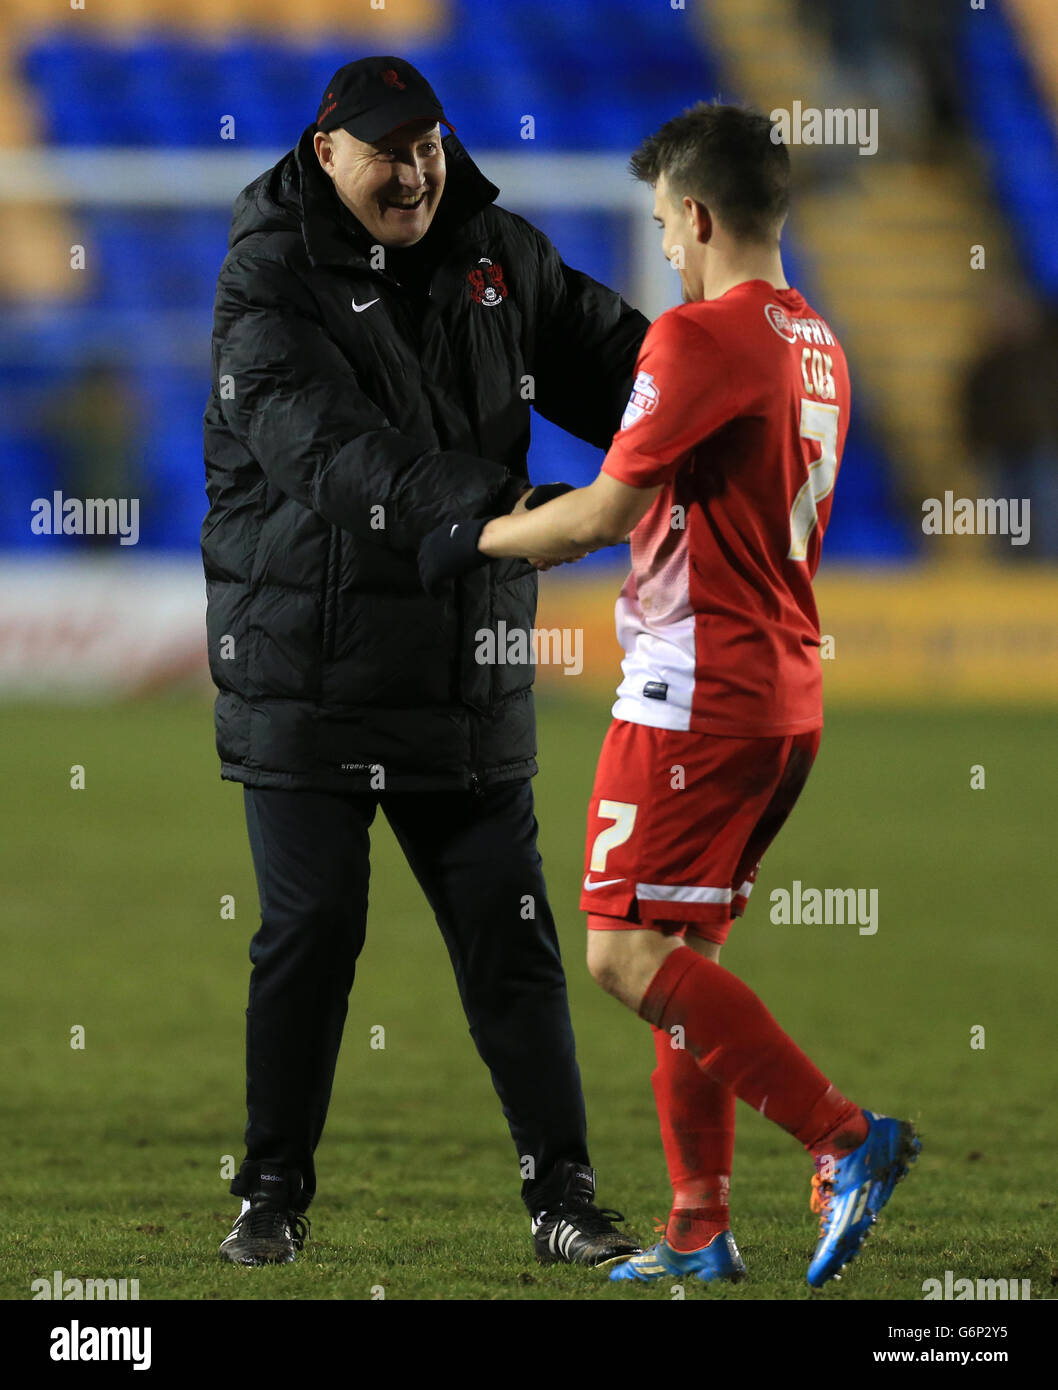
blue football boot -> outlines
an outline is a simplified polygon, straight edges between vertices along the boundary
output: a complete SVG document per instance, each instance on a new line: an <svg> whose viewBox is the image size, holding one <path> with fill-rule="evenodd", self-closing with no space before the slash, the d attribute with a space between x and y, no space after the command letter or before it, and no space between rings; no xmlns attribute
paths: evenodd
<svg viewBox="0 0 1058 1390"><path fill-rule="evenodd" d="M664 1238L649 1249L615 1266L608 1277L612 1280L634 1280L649 1282L664 1278L679 1278L694 1277L704 1282L723 1280L738 1282L746 1277L746 1268L730 1231L719 1233L705 1248L691 1252L681 1252L673 1249Z"/></svg>
<svg viewBox="0 0 1058 1390"><path fill-rule="evenodd" d="M861 1145L833 1164L829 1178L817 1171L812 1180L811 1208L820 1215L820 1237L807 1273L808 1284L816 1289L835 1276L859 1251L874 1222L921 1149L921 1144L911 1123L863 1111L868 1123L868 1136Z"/></svg>

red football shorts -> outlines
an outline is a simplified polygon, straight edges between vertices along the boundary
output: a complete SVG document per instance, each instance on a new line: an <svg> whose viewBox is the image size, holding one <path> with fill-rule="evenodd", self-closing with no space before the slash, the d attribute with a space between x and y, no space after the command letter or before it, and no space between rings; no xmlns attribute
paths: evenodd
<svg viewBox="0 0 1058 1390"><path fill-rule="evenodd" d="M784 737L739 738L668 730L615 719L604 739L588 814L585 871L580 906L587 913L607 918L604 930L650 928L669 933L686 931L722 945L736 917L743 914L763 855L789 815L805 783L820 744L821 729Z"/></svg>

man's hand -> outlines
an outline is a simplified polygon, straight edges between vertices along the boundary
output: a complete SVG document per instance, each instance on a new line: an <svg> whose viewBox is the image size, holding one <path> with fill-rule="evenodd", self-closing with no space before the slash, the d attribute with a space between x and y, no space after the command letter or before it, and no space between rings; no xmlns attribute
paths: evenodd
<svg viewBox="0 0 1058 1390"><path fill-rule="evenodd" d="M537 569L578 561L592 551L621 542L649 509L662 489L660 485L647 489L636 489L601 472L588 488L576 489L561 483L543 485L538 511L532 495L522 497L512 514L443 524L427 535L419 549L419 571L425 590L435 596L444 584L486 563L491 558L526 558Z"/></svg>
<svg viewBox="0 0 1058 1390"><path fill-rule="evenodd" d="M524 509L528 511L545 504L557 497L574 490L572 485L561 482L555 482L534 487L524 500Z"/></svg>
<svg viewBox="0 0 1058 1390"><path fill-rule="evenodd" d="M556 497L573 490L572 485L561 482L556 482L529 488L521 496L508 515L515 516L542 505Z"/></svg>
<svg viewBox="0 0 1058 1390"><path fill-rule="evenodd" d="M418 555L418 566L421 581L426 592L433 596L439 595L445 584L487 563L489 558L478 550L478 540L489 518L478 518L453 523L445 522L429 533L420 544Z"/></svg>

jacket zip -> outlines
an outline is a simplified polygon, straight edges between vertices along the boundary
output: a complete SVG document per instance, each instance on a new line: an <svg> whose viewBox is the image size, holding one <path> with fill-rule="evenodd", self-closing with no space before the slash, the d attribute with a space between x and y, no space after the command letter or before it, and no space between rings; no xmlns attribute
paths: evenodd
<svg viewBox="0 0 1058 1390"><path fill-rule="evenodd" d="M469 787L475 796L481 796L485 793L479 770L479 724L480 716L476 708L472 705L465 703L468 714L469 754ZM466 622L466 608L463 582L456 580L457 592L458 616L457 627L459 650L458 673L458 694L463 699L464 682L463 663L465 654Z"/></svg>
<svg viewBox="0 0 1058 1390"><path fill-rule="evenodd" d="M470 789L476 797L484 796L484 788L478 769L478 761L479 717L476 712L471 711L470 718L470 763L471 767L470 780Z"/></svg>
<svg viewBox="0 0 1058 1390"><path fill-rule="evenodd" d="M340 528L332 525L330 532L328 555L325 573L323 619L323 636L322 643L324 660L333 659L336 640L338 595L338 589L340 574L340 559L341 537Z"/></svg>
<svg viewBox="0 0 1058 1390"><path fill-rule="evenodd" d="M474 709L470 707L469 716L470 767L469 780L469 788L476 797L483 797L486 791L479 770L479 716ZM374 271L373 274L395 288L400 294L423 303L424 308L431 308L433 285L436 275L436 267L426 284L425 291L412 289L385 272ZM460 620L458 626L461 637L463 630L463 603L460 597ZM460 685L463 678L460 674Z"/></svg>

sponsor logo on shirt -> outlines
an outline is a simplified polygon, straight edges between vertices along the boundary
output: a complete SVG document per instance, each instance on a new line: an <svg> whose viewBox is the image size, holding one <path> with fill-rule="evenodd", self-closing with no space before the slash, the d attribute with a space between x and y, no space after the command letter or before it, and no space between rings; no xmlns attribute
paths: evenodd
<svg viewBox="0 0 1058 1390"><path fill-rule="evenodd" d="M799 339L805 342L834 345L835 340L826 324L818 318L804 318L792 319L779 304L769 303L765 308L765 317L775 332L788 343L794 343Z"/></svg>
<svg viewBox="0 0 1058 1390"><path fill-rule="evenodd" d="M779 305L771 303L765 307L765 317L775 332L789 343L794 343L797 338L792 322L784 309Z"/></svg>
<svg viewBox="0 0 1058 1390"><path fill-rule="evenodd" d="M657 407L659 396L658 389L653 376L649 373L641 371L636 377L630 398L621 421L621 429L625 429L643 416L652 413Z"/></svg>

